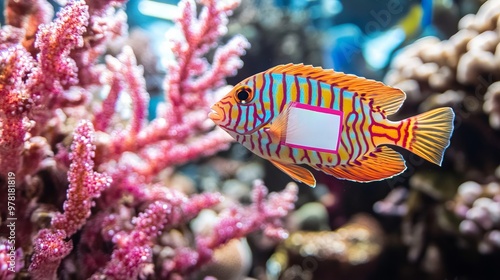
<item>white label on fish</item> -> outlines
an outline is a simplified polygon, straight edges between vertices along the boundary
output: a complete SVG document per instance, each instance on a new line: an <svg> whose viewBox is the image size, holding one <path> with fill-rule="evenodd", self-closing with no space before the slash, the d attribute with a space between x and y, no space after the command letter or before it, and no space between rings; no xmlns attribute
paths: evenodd
<svg viewBox="0 0 500 280"><path fill-rule="evenodd" d="M286 136L282 143L290 147L299 148L321 152L337 153L340 140L340 134L342 130L342 121L343 115L341 111L294 102L290 105L287 124Z"/></svg>

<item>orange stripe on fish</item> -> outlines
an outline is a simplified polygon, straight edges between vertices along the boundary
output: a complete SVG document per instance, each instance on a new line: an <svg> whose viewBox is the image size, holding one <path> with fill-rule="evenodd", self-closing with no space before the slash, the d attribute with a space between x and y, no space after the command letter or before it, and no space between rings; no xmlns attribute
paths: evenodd
<svg viewBox="0 0 500 280"><path fill-rule="evenodd" d="M237 84L226 96L214 105L209 116L213 121L246 147L256 154L271 161L275 166L296 180L314 186L316 182L313 175L298 164L304 164L338 178L361 182L367 182L386 179L401 173L406 169L404 159L398 153L385 145L393 145L400 146L440 166L453 130L454 113L451 108L440 108L400 121L391 121L386 118L398 111L405 98L405 93L399 89L388 86L380 82L321 68L299 64L287 64L277 66L250 77ZM300 127L313 135L293 134L301 141L305 141L306 145L291 145L286 142L288 128ZM341 115L341 129L338 134L330 133L333 128L328 120L338 120L324 116L320 118L319 112L326 114L331 111ZM327 139L322 138L324 134L337 136L338 149L330 151L320 148L329 143ZM296 107L307 108L304 112L291 114L290 107L292 103L306 105Z"/></svg>

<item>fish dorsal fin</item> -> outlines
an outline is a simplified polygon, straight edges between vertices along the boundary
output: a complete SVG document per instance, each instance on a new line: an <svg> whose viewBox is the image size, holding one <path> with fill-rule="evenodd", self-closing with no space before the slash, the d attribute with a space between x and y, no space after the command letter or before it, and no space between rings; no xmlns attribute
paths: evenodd
<svg viewBox="0 0 500 280"><path fill-rule="evenodd" d="M340 179L345 179L358 182L367 182L383 180L397 175L403 172L406 168L404 160L400 154L388 147L385 146L377 148L377 150L359 159L353 164L333 166L313 166L318 170L330 175L332 175Z"/></svg>
<svg viewBox="0 0 500 280"><path fill-rule="evenodd" d="M373 100L373 106L378 107L388 115L392 115L398 111L406 97L405 93L402 90L385 85L384 83L350 74L346 74L341 72L336 72L331 69L324 69L320 67L314 67L310 65L296 64L285 64L276 66L266 71L268 73L282 73L310 78L345 89L351 92L355 92L361 95L362 97Z"/></svg>
<svg viewBox="0 0 500 280"><path fill-rule="evenodd" d="M316 181L314 177L310 171L304 168L294 164L282 163L277 161L271 160L270 161L272 164L295 180L306 184L314 188L316 185Z"/></svg>

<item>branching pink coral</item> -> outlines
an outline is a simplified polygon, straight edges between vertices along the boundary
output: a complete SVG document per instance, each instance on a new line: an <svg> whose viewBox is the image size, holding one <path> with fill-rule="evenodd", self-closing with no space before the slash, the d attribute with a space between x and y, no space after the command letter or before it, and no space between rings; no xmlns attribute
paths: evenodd
<svg viewBox="0 0 500 280"><path fill-rule="evenodd" d="M206 134L203 138L199 138L187 143L176 143L172 141L165 141L149 149L146 149L140 153L141 157L144 161L145 164L133 167L135 172L142 175L146 178L150 178L155 174L169 166L183 164L202 156L210 155L227 148L230 141L232 141L225 132L217 129Z"/></svg>
<svg viewBox="0 0 500 280"><path fill-rule="evenodd" d="M100 84L99 79L101 72L97 64L97 60L106 52L106 44L111 40L127 34L126 14L123 9L119 9L127 0L93 0L88 2L89 20L88 27L83 35L84 39L84 45L72 51L71 57L75 62L78 67L78 77L80 85L85 86L96 84Z"/></svg>
<svg viewBox="0 0 500 280"><path fill-rule="evenodd" d="M159 111L160 118L155 119L148 125L133 135L126 137L134 141L123 141L120 137L116 137L108 149L111 156L120 154L126 151L138 151L152 144L160 143L156 146L158 151L154 153L161 156L166 147L181 145L190 137L206 130L204 123L209 109L209 96L224 84L224 78L235 74L237 69L243 66L239 56L243 55L249 44L244 37L240 36L235 37L226 45L217 49L212 66L206 60L203 56L216 44L218 38L225 33L225 26L228 14L237 5L239 1L230 1L225 6L216 1L206 1L202 3L205 7L197 19L194 2L185 0L180 3L183 11L182 15L177 21L178 30L182 31L181 36L172 36L170 39L173 45L172 50L176 59L170 63L168 75L165 80L166 98L167 103L161 105ZM215 137L213 146L220 145L220 149L226 148L223 142L229 143L229 138L223 139L220 135ZM133 103L135 115L140 114L142 101L138 99ZM160 170L171 163L167 163L159 166ZM178 160L179 163L190 159L184 156L184 160ZM140 81L132 75L129 79ZM169 155L159 159L170 159ZM157 159L154 163L164 161ZM160 142L168 139L170 142Z"/></svg>
<svg viewBox="0 0 500 280"><path fill-rule="evenodd" d="M122 232L117 234L112 238L117 247L114 251L110 260L102 271L93 275L92 279L101 279L101 274L112 279L136 279L139 274L144 275L147 273L143 271L145 265L152 262L152 242L162 230L167 221L166 219L171 210L171 206L164 202L158 201L149 205L147 209L137 217L133 219L134 228L129 234Z"/></svg>
<svg viewBox="0 0 500 280"><path fill-rule="evenodd" d="M35 134L44 127L51 115L53 110L59 106L63 95L63 86L68 86L76 83L75 68L74 62L68 57L71 50L76 47L83 44L82 34L88 19L87 7L83 1L77 1L65 7L58 13L57 18L53 23L40 25L34 45L41 50L34 61L28 52L19 44L15 45L5 29L1 31L6 35L2 36L7 42L1 42L1 70L3 79L0 98L1 131L2 139L0 145L0 154L2 170L17 172L22 158L23 143L29 137L28 132L32 127Z"/></svg>
<svg viewBox="0 0 500 280"><path fill-rule="evenodd" d="M131 52L122 54L118 60L108 58L108 68L121 69L123 84L127 84L129 93L138 92L132 96L133 101L132 108L134 117L130 122L131 130L115 134L102 149L106 155L101 156L107 160L120 158L124 152L134 152L140 155L141 160L125 162L125 166L114 166L110 172L113 178L118 177L125 171L143 176L143 182L150 182L158 172L169 166L184 163L200 156L207 155L226 148L232 140L219 130L208 132L212 126L206 126L207 114L210 106L210 96L224 84L224 78L234 73L243 64L239 58L250 44L241 36L235 37L226 45L217 49L212 66L203 57L224 33L228 14L239 2L231 1L225 4L215 1L203 1L204 8L197 19L194 2L186 0L179 3L183 12L177 23L177 30L181 30L181 35L170 38L173 46L172 50L176 59L169 66L169 72L165 82L167 103L159 105L159 117L143 127L144 109L143 104L148 101L140 91L143 83L143 79L133 65L134 60ZM110 96L106 100L99 116L106 113L116 99L114 85ZM93 120L97 124L102 120ZM119 81L113 80L113 85Z"/></svg>
<svg viewBox="0 0 500 280"><path fill-rule="evenodd" d="M285 190L279 193L273 193L266 197L268 191L262 181L258 180L254 184L252 196L253 200L253 204L248 207L236 207L226 210L220 214L220 218L218 222L214 227L211 235L204 237L198 237L196 241L196 252L190 249L184 248L179 249L174 259L170 261L166 261L164 265L164 273L167 274L174 272L178 272L182 274L195 267L202 265L210 260L214 249L226 243L233 238L240 238L249 234L257 230L262 229L267 236L280 240L288 237L287 231L282 227L281 220L284 217L294 208L294 203L297 198L298 186L294 183L289 183Z"/></svg>
<svg viewBox="0 0 500 280"><path fill-rule="evenodd" d="M172 227L184 222L188 221L193 218L202 210L212 207L221 201L221 196L218 194L213 194L209 193L197 195L190 198L180 192L156 185L148 191L147 197L156 201L149 205L147 209L137 217L131 221L135 228L129 233L121 232L110 236L116 247L111 257L111 259L101 271L93 275L93 279L98 279L102 276L110 277L114 279L132 279L137 277L137 275L144 275L147 264L151 264L152 260L152 243L166 225ZM106 236L110 232L117 228L114 224L118 219L113 215L106 218L104 227Z"/></svg>
<svg viewBox="0 0 500 280"><path fill-rule="evenodd" d="M110 87L108 94L102 103L100 111L96 112L94 120L94 126L96 131L107 131L111 121L111 119L115 112L115 107L120 93L124 88L124 81L119 69L120 64L115 60L118 60L108 55L106 58L106 63L108 71L103 72L102 76L103 84L107 84L111 86Z"/></svg>
<svg viewBox="0 0 500 280"><path fill-rule="evenodd" d="M71 149L70 160L72 160L68 174L68 179L70 183L67 194L67 199L64 205L64 213L56 215L52 220L52 226L56 229L62 230L66 233L68 237L72 235L83 226L86 220L90 215L90 209L93 203L92 200L99 197L102 191L109 187L111 180L107 175L95 172L93 159L94 155L95 147L93 143L93 125L88 121L81 121L74 133L73 143Z"/></svg>
<svg viewBox="0 0 500 280"><path fill-rule="evenodd" d="M4 172L15 172L19 169L21 161L21 153L23 149L23 143L32 125L27 117L27 111L31 108L33 101L26 91L27 89L23 82L33 65L33 60L30 55L21 46L12 46L0 50L0 137L0 169Z"/></svg>
<svg viewBox="0 0 500 280"><path fill-rule="evenodd" d="M243 36L239 35L231 39L226 45L219 48L215 51L212 67L197 78L190 84L185 84L185 91L194 93L199 92L203 92L215 86L220 86L225 84L224 80L226 76L232 76L236 74L236 70L242 67L242 61L238 58L243 54L243 50L249 47L249 44Z"/></svg>
<svg viewBox="0 0 500 280"><path fill-rule="evenodd" d="M203 243L209 248L213 248L222 244L233 238L239 238L261 228L267 236L278 240L288 238L287 232L282 228L281 219L285 217L289 211L294 210L294 203L297 198L298 186L293 183L289 183L285 189L279 193L272 193L267 197L268 191L262 181L258 180L254 184L252 199L253 203L249 209L241 208L235 208L222 213L220 223L215 226L213 235L208 238L200 239L198 244Z"/></svg>
<svg viewBox="0 0 500 280"><path fill-rule="evenodd" d="M226 47L218 48L211 69L208 63L203 57L216 42L218 38L227 32L226 27L228 14L240 3L236 0L224 1L207 0L201 2L205 6L198 19L196 15L196 6L193 0L187 0L180 3L182 15L177 21L178 29L182 32L182 36L174 36L171 40L173 53L176 58L168 67L169 75L165 82L165 87L168 93L166 98L175 114L181 114L186 108L191 109L205 107L203 93L211 88L224 84L223 79L227 76L235 74L236 69L240 68L242 64L238 58L244 53L244 49L249 47L248 41L240 36L233 38Z"/></svg>
<svg viewBox="0 0 500 280"><path fill-rule="evenodd" d="M21 196L33 189L44 193L28 199L36 206L46 202L47 186L30 186L41 181L41 168L55 178L66 173L69 183L62 213L48 214L51 219L50 227L39 230L32 240L33 252L29 269L30 276L35 279L55 279L59 277L102 277L126 279L161 271L153 268L153 247L159 233L170 234L162 229L171 229L189 222L203 210L219 204L224 198L220 193L203 193L189 196L175 189L166 187L159 175L163 170L227 148L232 139L206 119L213 95L225 90L225 79L242 66L241 56L249 46L245 38L237 35L225 45L217 48L219 38L226 33L227 17L238 4L238 0L220 1L210 0L200 1L202 9L198 16L192 0L181 0L182 12L175 29L181 34L170 38L175 61L169 63L165 86L166 102L159 106L157 119L147 123L149 96L146 90L142 67L138 65L131 48L125 47L120 55L106 57L107 67L99 64L98 60L104 53L107 40L125 34L126 20L122 0L77 1L71 0L61 8L54 20L45 0L9 1L9 16L12 26L3 26L0 31L0 136L0 169L16 171ZM198 237L197 257L193 266L200 265L210 259L212 250L232 238L240 237L262 227L269 236L285 237L279 221L293 205L295 191L287 191L291 196L281 195L283 202L273 201L273 194L266 201L267 188L258 183L253 211L267 213L261 217L246 216L248 209L235 206L233 210L223 213L215 235L211 237ZM124 119L116 105L121 94L130 95L132 114L131 119ZM69 264L90 265L86 271L74 273L58 269L64 258ZM109 86L109 92L104 101L93 99L92 93ZM205 57L211 48L215 48L214 60L210 64ZM112 253L103 250L103 245L113 242L115 247ZM54 190L66 189L61 180L55 180ZM271 205L281 205L284 211L266 210ZM77 232L81 233L82 240L70 238ZM131 219L147 203L148 209ZM91 120L76 122L92 113ZM70 150L68 136L72 131L73 139ZM91 209L94 205L98 215L92 215ZM246 219L240 228L237 219ZM18 9L31 3L28 10ZM31 224L30 230L40 228ZM52 203L63 199L58 196Z"/></svg>
<svg viewBox="0 0 500 280"><path fill-rule="evenodd" d="M75 83L75 72L76 68L74 62L67 57L73 48L83 46L83 40L82 35L85 31L89 16L88 11L88 6L82 1L75 1L70 3L57 14L57 19L53 22L46 24L40 26L36 37L35 46L41 50L37 57L39 68L35 70L36 76L32 78L41 83L44 80L38 80L43 73L49 76L45 78L53 78L45 82L54 83L55 91L51 94L59 94L62 89L57 87L61 85L63 86Z"/></svg>
<svg viewBox="0 0 500 280"><path fill-rule="evenodd" d="M23 252L21 248L16 248L15 245L10 242L11 239L6 239L0 236L0 279L4 279L9 280L14 279L15 273L19 272L22 268L24 264L23 257Z"/></svg>
<svg viewBox="0 0 500 280"><path fill-rule="evenodd" d="M6 7L5 12L7 24L20 28L24 29L24 38L20 41L25 49L32 53L35 53L34 40L39 25L47 23L52 19L54 11L51 5L45 0L26 0L14 1L10 0L6 2Z"/></svg>
<svg viewBox="0 0 500 280"><path fill-rule="evenodd" d="M62 259L70 253L73 247L71 241L65 241L66 233L62 230L57 230L53 231L48 229L44 229L39 232L34 244L34 249L35 253L31 260L31 264L29 269L32 277L36 280L49 279L57 279L57 270Z"/></svg>
<svg viewBox="0 0 500 280"><path fill-rule="evenodd" d="M37 65L33 70L27 83L28 86L31 90L31 96L34 101L35 105L32 111L32 119L37 122L37 128L41 129L52 115L52 111L60 106L62 99L64 88L76 84L78 80L76 74L77 68L75 63L69 56L72 49L83 46L83 39L82 35L85 31L89 16L88 12L88 8L84 1L71 2L58 13L55 21L51 23L40 25L36 37L35 46L41 50L37 55Z"/></svg>
<svg viewBox="0 0 500 280"><path fill-rule="evenodd" d="M193 1L182 1L184 11L178 22L179 29L183 31L182 36L172 37L173 50L176 60L171 63L166 81L166 95L167 103L160 106L160 116L142 129L142 125L145 115L144 104L148 101L141 92L144 81L139 72L131 65L136 63L130 51L121 55L117 60L112 58L108 58L108 69L122 69L122 83L127 83L130 93L138 92L132 96L134 117L131 121L131 131L123 133L112 139L108 147L104 149L111 158L119 157L124 151L139 151L145 148L158 150L156 154L161 155L163 148L180 144L199 132L206 132L206 116L209 106L208 96L224 83L224 78L235 73L243 64L239 58L250 44L241 36L234 37L226 46L217 49L212 68L203 57L216 42L223 33L230 9L237 5L238 1L231 1L232 5L222 5L214 1L205 1L206 6L197 20L194 9L195 5ZM109 111L114 105L120 85L117 77L113 77L112 90L108 96L98 117L105 116L103 120L98 119L94 120L99 130L105 127L110 117ZM221 137L215 137L214 141L221 149L227 147L220 141ZM161 164L160 169L171 164ZM222 142L229 143L229 137ZM199 108L203 112L194 112ZM152 144L159 144L152 147L147 147ZM124 69L128 69L127 73L123 73ZM161 143L165 140L171 141Z"/></svg>
<svg viewBox="0 0 500 280"><path fill-rule="evenodd" d="M116 92L122 85L130 95L132 102L133 111L128 128L119 132L115 132L115 136L110 143L110 155L119 155L125 151L134 150L137 144L136 140L137 136L144 126L147 119L147 107L149 103L149 96L145 89L145 81L143 75L143 69L137 65L135 57L131 48L127 46L123 49L123 53L119 55L116 59L112 57L107 58L108 67L113 70L114 75L119 75L119 77L114 77L110 94L103 104L103 108L100 114L107 118L110 117L107 111L111 109L115 105L117 97ZM107 119L101 120L96 119L95 122L99 123ZM120 87L118 79L122 80Z"/></svg>
<svg viewBox="0 0 500 280"><path fill-rule="evenodd" d="M93 129L92 124L88 121L81 121L74 133L72 148L72 152L70 155L71 164L68 174L68 179L70 183L67 194L67 199L64 204L64 213L59 213L51 221L52 229L44 229L39 232L35 242L34 253L30 267L30 271L35 279L43 279L47 277L51 279L55 279L57 269L62 259L69 254L72 249L72 243L64 240L70 237L78 230L82 227L91 213L90 210L93 204L93 199L99 197L102 191L109 186L111 182L109 177L104 174L93 171L94 165L93 161L95 146L93 143Z"/></svg>
<svg viewBox="0 0 500 280"><path fill-rule="evenodd" d="M9 48L7 47L18 45L22 39L22 36L24 36L24 30L21 29L10 25L5 25L1 27L0 32L0 48L2 49Z"/></svg>

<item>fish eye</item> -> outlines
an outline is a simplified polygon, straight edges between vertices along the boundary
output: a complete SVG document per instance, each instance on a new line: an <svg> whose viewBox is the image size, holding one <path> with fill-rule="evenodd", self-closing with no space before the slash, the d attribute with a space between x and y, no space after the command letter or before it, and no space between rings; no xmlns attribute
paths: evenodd
<svg viewBox="0 0 500 280"><path fill-rule="evenodd" d="M247 86L241 86L235 90L235 98L238 103L244 104L248 104L253 98L253 92L251 88Z"/></svg>

